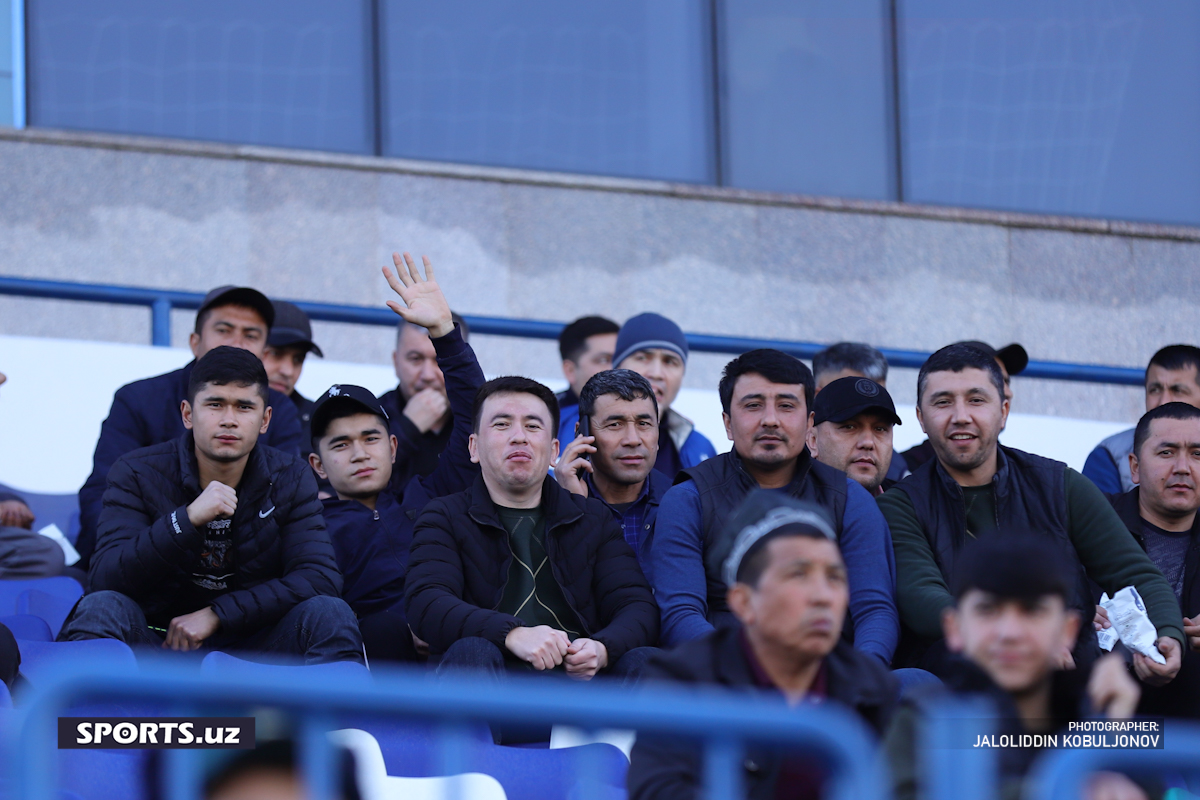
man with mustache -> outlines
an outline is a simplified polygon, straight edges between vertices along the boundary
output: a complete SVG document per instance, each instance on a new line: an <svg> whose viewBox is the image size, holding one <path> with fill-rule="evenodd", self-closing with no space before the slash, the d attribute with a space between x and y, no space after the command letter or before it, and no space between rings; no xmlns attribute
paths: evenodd
<svg viewBox="0 0 1200 800"><path fill-rule="evenodd" d="M498 680L508 670L562 671L570 678L586 681L600 674L635 680L658 637L659 615L651 590L614 516L597 500L569 493L547 474L558 449L558 403L548 387L524 377L500 377L483 384L475 399L473 431L468 442L471 461L480 465L481 474L467 491L432 500L418 519L411 546L405 592L408 623L434 653L443 653L438 671L474 669Z"/></svg>
<svg viewBox="0 0 1200 800"><path fill-rule="evenodd" d="M1167 579L1183 612L1184 632L1188 637L1179 674L1167 686L1145 686L1139 712L1154 716L1173 716L1200 719L1200 521L1196 512L1200 507L1200 410L1183 401L1163 404L1146 413L1136 426L1132 452L1128 458L1134 490L1108 498L1130 532ZM1097 605L1096 630L1112 626L1103 610Z"/></svg>
<svg viewBox="0 0 1200 800"><path fill-rule="evenodd" d="M770 489L822 507L829 514L849 576L849 615L845 634L857 648L889 664L897 641L899 627L894 596L896 575L887 526L869 494L845 473L817 461L806 447L815 383L811 371L796 358L777 350L759 349L742 354L726 365L719 388L727 434L734 448L685 471L663 499L650 552L651 571L657 599L662 610L664 644L672 646L704 636L730 615L721 568L733 545L725 523L741 501L755 488Z"/></svg>
<svg viewBox="0 0 1200 800"><path fill-rule="evenodd" d="M889 394L883 386L867 378L845 377L831 382L814 399L814 423L808 433L808 448L820 462L845 472L871 494L877 496L896 482L888 477L893 454L893 426L901 423Z"/></svg>
<svg viewBox="0 0 1200 800"><path fill-rule="evenodd" d="M1159 649L1167 661L1163 666L1146 659L1137 664L1144 681L1167 683L1178 673L1184 641L1183 624L1172 590L1095 486L1067 465L998 444L1009 410L1003 375L993 355L969 344L954 344L937 351L923 364L918 377L918 418L937 456L877 499L892 532L897 565L899 609L906 635L896 666L919 666L938 674L945 665L941 613L955 603L949 588L955 581L962 547L972 539L1015 531L1031 532L1054 542L1075 569L1077 587L1071 605L1089 618L1095 614L1089 578L1111 595L1129 585L1136 587L1157 630ZM1073 650L1061 653L1062 666L1087 665L1100 654L1093 631L1083 630Z"/></svg>

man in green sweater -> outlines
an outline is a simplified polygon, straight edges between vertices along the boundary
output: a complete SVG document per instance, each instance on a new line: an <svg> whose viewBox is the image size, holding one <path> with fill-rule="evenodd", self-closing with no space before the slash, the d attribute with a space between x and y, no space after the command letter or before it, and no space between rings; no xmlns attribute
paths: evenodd
<svg viewBox="0 0 1200 800"><path fill-rule="evenodd" d="M1072 605L1090 620L1095 608L1088 579L1110 594L1132 584L1142 597L1158 635L1157 646L1167 662L1162 666L1145 657L1135 660L1137 675L1152 686L1168 683L1180 669L1184 640L1182 617L1172 589L1093 483L1064 464L1000 445L997 440L1009 413L1003 378L992 356L969 345L955 344L935 352L921 368L918 379L918 418L937 455L877 500L892 533L897 565L898 601L905 639L896 657L896 666L921 666L937 673L943 659L941 614L955 602L948 588L954 581L959 554L968 540L987 535L1026 532L1049 538L1076 569L1076 590ZM1084 625L1073 649L1062 653L1063 667L1090 662L1100 654L1093 631Z"/></svg>

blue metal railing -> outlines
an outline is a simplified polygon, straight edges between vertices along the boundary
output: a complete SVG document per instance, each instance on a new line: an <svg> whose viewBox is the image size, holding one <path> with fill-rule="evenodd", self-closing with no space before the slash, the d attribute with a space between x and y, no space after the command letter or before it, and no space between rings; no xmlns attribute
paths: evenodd
<svg viewBox="0 0 1200 800"><path fill-rule="evenodd" d="M170 347L170 312L173 308L197 309L203 298L203 294L161 289L41 280L0 276L0 294L64 300L147 306L152 312L152 345ZM1144 371L1139 368L1031 360L1021 377L1134 386L1144 385ZM691 349L698 352L737 354L758 348L775 348L809 360L828 344L692 333L686 335ZM467 315L466 319L472 330L479 334L555 340L565 324L558 322ZM393 326L397 317L387 308L319 303L296 300L296 304L314 320L359 324ZM919 369L930 354L924 351L880 348L892 367Z"/></svg>
<svg viewBox="0 0 1200 800"><path fill-rule="evenodd" d="M189 717L217 708L224 716L234 706L276 707L301 717L301 746L308 785L327 789L317 797L330 797L333 761L325 734L338 714L391 715L442 724L445 733L442 749L450 758L468 744L462 727L468 721L508 724L567 724L590 730L620 728L699 741L704 752L707 796L715 800L744 797L740 781L746 742L791 746L820 757L833 774L827 796L839 800L881 800L889 795L885 770L877 759L877 748L863 722L847 712L822 706L797 710L756 698L714 692L688 692L655 686L653 691L635 692L601 684L581 686L565 681L532 678L511 680L500 693L490 684L449 678L430 680L424 674L394 670L375 672L370 680L321 682L301 671L281 670L271 675L210 675L158 663L132 673L101 668L68 670L40 683L7 727L5 774L15 779L15 800L47 800L54 796L57 752L57 718L79 703L128 698L141 704L158 702L190 708ZM173 800L196 798L199 773L196 750L170 751L164 781ZM584 777L583 799L594 785Z"/></svg>

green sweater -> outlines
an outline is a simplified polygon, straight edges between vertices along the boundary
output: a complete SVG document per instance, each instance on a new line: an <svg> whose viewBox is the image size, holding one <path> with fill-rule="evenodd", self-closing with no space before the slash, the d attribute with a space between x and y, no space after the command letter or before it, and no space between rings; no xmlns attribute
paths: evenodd
<svg viewBox="0 0 1200 800"><path fill-rule="evenodd" d="M1176 638L1186 652L1181 611L1173 591L1161 573L1131 535L1105 497L1091 481L1069 467L1065 474L1068 532L1077 554L1089 577L1111 596L1126 586L1135 586L1159 635ZM920 525L910 498L894 487L877 499L891 532L896 559L898 608L902 622L919 635L930 640L942 638L941 612L954 604L947 580L936 563L932 546ZM978 513L994 505L994 494L973 508L968 524L972 534L981 534L994 527L994 513Z"/></svg>

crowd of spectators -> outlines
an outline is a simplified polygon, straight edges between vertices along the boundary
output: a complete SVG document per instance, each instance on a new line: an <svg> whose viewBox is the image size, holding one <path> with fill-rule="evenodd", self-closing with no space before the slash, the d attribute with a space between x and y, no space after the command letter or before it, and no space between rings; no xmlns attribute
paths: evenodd
<svg viewBox="0 0 1200 800"><path fill-rule="evenodd" d="M861 717L885 745L900 798L921 795L923 781L916 743L930 703L948 693L986 697L1011 732L1041 731L1087 715L1200 717L1200 408L1200 348L1173 344L1152 355L1145 372L1146 413L1135 427L1100 442L1080 474L1065 464L999 444L1015 396L1011 379L1029 364L1025 348L964 340L932 353L917 378L917 418L927 440L902 454L893 452L893 428L902 422L887 388L887 360L868 344L838 343L813 358L813 369L781 350L755 349L730 360L717 387L730 451L721 454L674 406L687 368L689 345L677 323L652 312L619 323L591 315L566 325L558 342L568 388L559 394L524 376L485 379L463 320L452 312L427 258L422 269L406 254L382 271L396 298L395 389L379 397L362 387L336 383L312 401L295 390L308 355L324 356L302 309L246 287L219 286L203 298L189 343L195 359L179 370L121 387L101 428L90 477L81 489L77 576L87 590L58 634L61 640L108 638L186 658L219 649L254 659L425 665L431 676L464 672L500 686L514 672L612 681L643 692L657 680L763 693L789 705L835 702ZM634 747L628 785L632 798L691 797L701 791L700 753L678 742L645 736ZM54 575L68 570L60 546L33 531L35 517L18 493L0 493L0 578ZM1118 647L1105 655L1097 635L1112 625L1099 598L1134 586L1156 632L1157 659ZM750 797L803 797L820 790L821 765L799 754L764 753L747 779ZM1123 775L1102 773L1089 784L1096 797L1141 797L1147 789ZM19 649L0 625L0 679L19 681ZM1005 785L1018 785L1035 752L1004 761Z"/></svg>

